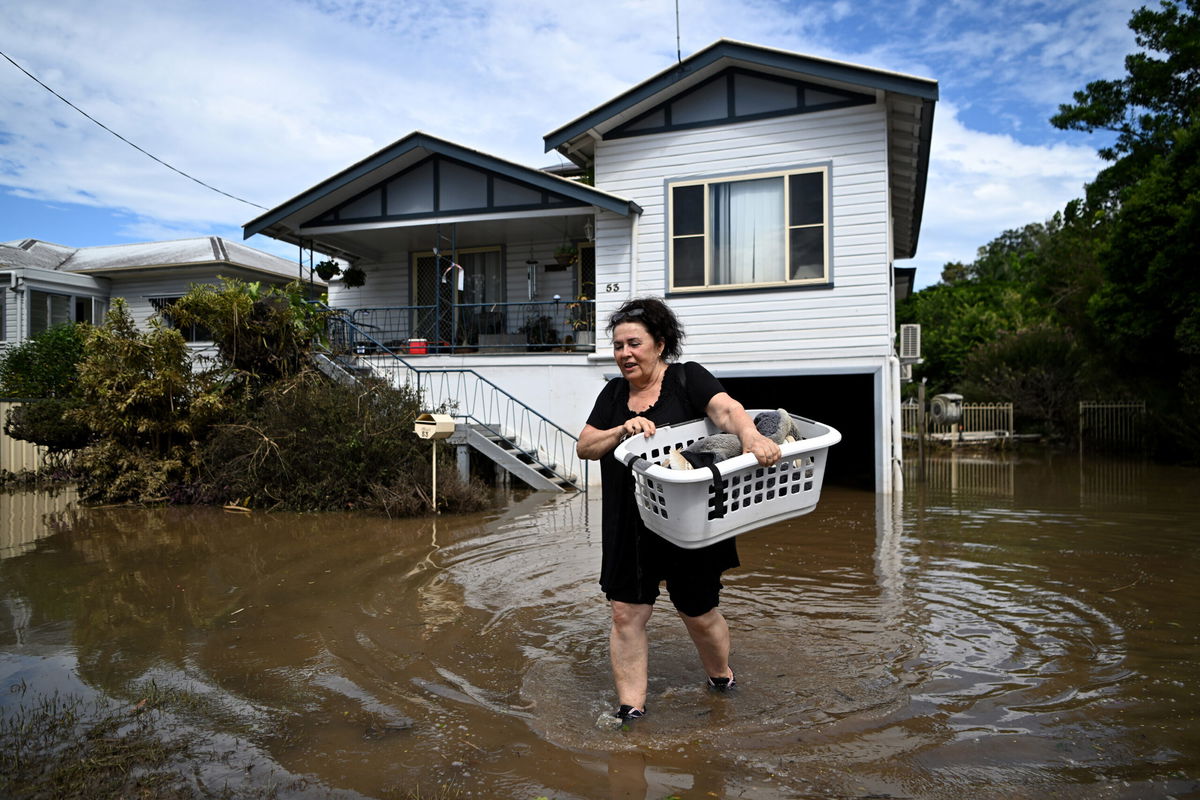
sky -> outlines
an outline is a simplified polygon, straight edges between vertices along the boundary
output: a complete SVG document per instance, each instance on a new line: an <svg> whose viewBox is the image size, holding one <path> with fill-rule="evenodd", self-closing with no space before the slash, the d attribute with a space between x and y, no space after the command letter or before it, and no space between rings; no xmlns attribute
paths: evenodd
<svg viewBox="0 0 1200 800"><path fill-rule="evenodd" d="M161 4L138 0L8 0L0 12L0 51L107 127L162 161L227 194L219 194L161 165L93 123L0 58L0 241L35 238L75 247L217 235L241 242L245 222L416 129L535 168L563 162L558 153L544 153L541 137L674 63L677 52L676 0L173 0ZM1123 0L820 0L678 0L678 47L685 58L721 37L935 79L940 86L918 256L896 266L916 266L918 289L936 282L946 261L973 261L977 249L1005 230L1045 220L1076 196L1103 165L1095 153L1109 138L1054 129L1047 119L1091 80L1122 78L1124 56L1136 48L1127 20L1140 3ZM248 244L293 259L296 248L256 235Z"/></svg>

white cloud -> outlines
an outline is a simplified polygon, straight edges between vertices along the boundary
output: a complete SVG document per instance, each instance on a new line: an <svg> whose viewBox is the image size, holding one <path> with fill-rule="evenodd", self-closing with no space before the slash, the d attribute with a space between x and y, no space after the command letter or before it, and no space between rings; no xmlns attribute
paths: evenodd
<svg viewBox="0 0 1200 800"><path fill-rule="evenodd" d="M1076 145L1035 146L1023 144L1006 134L985 133L963 126L953 104L941 104L936 115L919 256L908 264L918 267L918 288L937 281L945 261L973 261L978 248L1005 230L1044 220L1063 208L1068 201L1082 196L1084 184L1092 179L1102 164L1091 147Z"/></svg>
<svg viewBox="0 0 1200 800"><path fill-rule="evenodd" d="M675 4L656 0L404 0L188 0L150 5L132 0L108 0L100 6L80 0L18 0L6 7L4 50L95 117L164 160L231 194L272 207L417 128L534 167L560 160L542 149L541 136L675 62ZM1089 80L1118 75L1130 42L1127 0L1067 0L1053 7L1012 1L947 3L846 0L800 6L789 0L680 0L680 32L685 56L723 36L937 78L942 87L921 242L921 278L935 279L943 260L972 259L975 249L1006 228L1043 219L1079 192L1098 166L1085 137L1050 130L1047 111ZM261 212L176 176L102 131L6 64L0 63L0 183L12 195L119 210L121 236L236 230Z"/></svg>

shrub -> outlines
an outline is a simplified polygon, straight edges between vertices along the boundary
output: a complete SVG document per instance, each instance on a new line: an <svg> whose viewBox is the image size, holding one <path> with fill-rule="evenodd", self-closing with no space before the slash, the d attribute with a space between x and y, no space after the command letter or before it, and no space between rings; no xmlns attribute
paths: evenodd
<svg viewBox="0 0 1200 800"><path fill-rule="evenodd" d="M427 488L430 484L428 444L412 434L414 420L421 410L415 393L376 382L351 386L334 383L315 370L307 370L266 387L259 401L242 419L217 425L202 450L201 493L208 498L260 508L287 510L375 509L399 515L426 513L430 510ZM454 510L476 510L487 500L474 488L440 476L448 490L439 494L439 504Z"/></svg>
<svg viewBox="0 0 1200 800"><path fill-rule="evenodd" d="M190 352L180 333L152 319L149 330L137 330L124 303L118 298L106 316L105 325L87 329L85 356L79 367L79 405L69 417L88 426L96 440L77 455L76 464L80 471L80 492L85 500L108 502L162 500L173 485L191 482L194 443L203 437L211 421L227 410L222 387L191 371Z"/></svg>
<svg viewBox="0 0 1200 800"><path fill-rule="evenodd" d="M72 395L77 377L77 366L83 356L84 342L83 326L71 323L54 326L18 344L0 357L0 396L19 398L39 398L66 397Z"/></svg>

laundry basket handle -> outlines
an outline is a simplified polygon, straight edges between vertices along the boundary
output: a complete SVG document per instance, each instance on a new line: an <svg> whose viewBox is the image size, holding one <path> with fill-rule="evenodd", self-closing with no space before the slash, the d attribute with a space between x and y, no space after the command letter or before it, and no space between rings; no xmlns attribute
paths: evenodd
<svg viewBox="0 0 1200 800"><path fill-rule="evenodd" d="M725 517L727 509L726 500L726 491L725 482L715 463L707 465L713 476L714 509L712 519L721 519Z"/></svg>

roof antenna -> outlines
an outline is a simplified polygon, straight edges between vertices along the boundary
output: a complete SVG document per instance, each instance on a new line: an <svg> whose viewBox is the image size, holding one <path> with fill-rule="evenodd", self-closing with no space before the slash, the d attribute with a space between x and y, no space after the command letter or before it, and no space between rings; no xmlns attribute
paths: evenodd
<svg viewBox="0 0 1200 800"><path fill-rule="evenodd" d="M680 29L679 4L679 0L675 0L675 7L677 42L677 61L681 64Z"/></svg>

